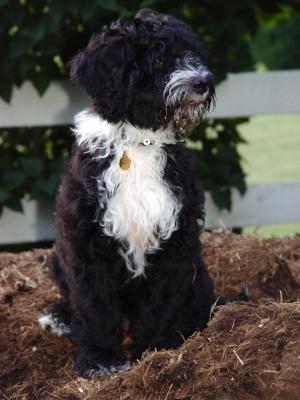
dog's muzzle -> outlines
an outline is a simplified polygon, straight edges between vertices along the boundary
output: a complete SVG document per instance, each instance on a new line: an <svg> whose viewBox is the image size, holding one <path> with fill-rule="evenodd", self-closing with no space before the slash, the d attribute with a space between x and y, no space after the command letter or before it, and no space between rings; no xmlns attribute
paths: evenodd
<svg viewBox="0 0 300 400"><path fill-rule="evenodd" d="M164 91L164 96L167 113L168 115L173 114L172 120L176 129L183 133L189 130L200 123L206 116L215 102L215 94L213 82L213 76L206 66L186 58L170 76L169 80L166 84Z"/></svg>

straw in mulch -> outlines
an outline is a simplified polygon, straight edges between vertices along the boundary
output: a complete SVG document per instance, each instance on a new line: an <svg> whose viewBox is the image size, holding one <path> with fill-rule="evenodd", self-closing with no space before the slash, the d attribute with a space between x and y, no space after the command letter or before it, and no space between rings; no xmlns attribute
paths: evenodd
<svg viewBox="0 0 300 400"><path fill-rule="evenodd" d="M47 303L59 297L57 290L47 276L47 263L52 250L36 250L18 254L0 253L0 399L45 400L55 399L76 400L123 400L127 399L148 400L203 399L212 400L261 399L298 400L300 389L300 306L296 301L300 296L300 234L292 238L263 240L253 236L237 236L227 232L204 233L204 254L211 273L214 277L217 291L220 295L237 294L246 284L250 289L251 301L247 303L234 303L218 308L208 328L201 332L197 332L176 350L149 352L127 372L90 381L77 376L73 368L75 348L67 338L58 338L41 329L37 323L37 316Z"/></svg>
<svg viewBox="0 0 300 400"><path fill-rule="evenodd" d="M257 301L263 298L273 298L277 300L291 301L295 301L300 298L300 233L291 238L276 238L263 240L253 235L236 235L226 231L216 231L212 233L204 233L203 238L204 257L209 270L215 281L216 292L221 295L237 295L240 291L242 287L248 286L252 300Z"/></svg>

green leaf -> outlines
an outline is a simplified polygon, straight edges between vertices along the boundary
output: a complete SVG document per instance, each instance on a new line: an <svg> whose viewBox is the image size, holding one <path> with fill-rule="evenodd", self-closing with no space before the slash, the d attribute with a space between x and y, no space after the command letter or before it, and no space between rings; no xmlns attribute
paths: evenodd
<svg viewBox="0 0 300 400"><path fill-rule="evenodd" d="M153 5L157 3L157 0L143 0L140 4L140 8L153 6Z"/></svg>
<svg viewBox="0 0 300 400"><path fill-rule="evenodd" d="M20 199L16 198L10 198L9 201L7 201L5 205L9 208L13 210L13 211L20 212L24 212L23 207L21 202Z"/></svg>
<svg viewBox="0 0 300 400"><path fill-rule="evenodd" d="M229 212L231 209L232 204L231 199L231 192L229 188L219 189L213 188L211 194L213 199L215 203L219 209L227 209Z"/></svg>
<svg viewBox="0 0 300 400"><path fill-rule="evenodd" d="M1 7L7 4L8 2L8 0L0 0L0 7Z"/></svg>
<svg viewBox="0 0 300 400"><path fill-rule="evenodd" d="M31 199L40 200L49 200L49 196L44 193L38 186L38 182L36 182L36 183L32 185L31 190L30 197Z"/></svg>
<svg viewBox="0 0 300 400"><path fill-rule="evenodd" d="M54 0L53 0L49 7L50 10L49 11L51 16L56 23L60 21L62 18L64 14L70 5L70 2L68 5L68 1Z"/></svg>
<svg viewBox="0 0 300 400"><path fill-rule="evenodd" d="M220 160L226 161L228 162L232 162L236 160L236 154L235 150L229 147L225 147L223 144L219 150L219 156Z"/></svg>
<svg viewBox="0 0 300 400"><path fill-rule="evenodd" d="M10 45L10 49L8 57L9 59L16 58L17 58L23 55L27 52L30 47L31 43L28 37L14 36L11 40Z"/></svg>
<svg viewBox="0 0 300 400"><path fill-rule="evenodd" d="M8 171L3 174L1 178L1 187L8 191L11 191L23 184L26 179L26 174L20 171Z"/></svg>
<svg viewBox="0 0 300 400"><path fill-rule="evenodd" d="M31 79L32 83L39 94L41 96L44 94L48 87L50 83L48 76L47 76L43 74L39 73L32 80Z"/></svg>
<svg viewBox="0 0 300 400"><path fill-rule="evenodd" d="M39 189L44 193L50 198L52 198L55 193L56 190L59 182L59 178L56 174L52 174L47 178L38 180L36 184L38 189Z"/></svg>
<svg viewBox="0 0 300 400"><path fill-rule="evenodd" d="M29 175L35 177L39 175L42 172L43 168L43 161L39 159L35 158L22 158L21 160L20 158L20 163L24 171Z"/></svg>
<svg viewBox="0 0 300 400"><path fill-rule="evenodd" d="M245 177L242 175L236 175L232 178L231 182L231 186L236 187L239 191L241 195L244 195L246 193L247 187L245 181Z"/></svg>
<svg viewBox="0 0 300 400"><path fill-rule="evenodd" d="M6 203L5 202L10 196L10 194L0 188L0 204Z"/></svg>
<svg viewBox="0 0 300 400"><path fill-rule="evenodd" d="M73 16L79 19L82 13L82 7L83 7L87 4L92 6L94 5L93 3L95 2L87 2L84 0L72 0L72 6L68 8L68 12Z"/></svg>
<svg viewBox="0 0 300 400"><path fill-rule="evenodd" d="M95 13L97 9L97 4L92 4L91 2L87 2L85 1L82 5L81 3L80 11L81 17L82 15L83 22L87 22Z"/></svg>
<svg viewBox="0 0 300 400"><path fill-rule="evenodd" d="M1 97L8 103L9 103L11 98L13 86L10 81L2 79L1 78L0 87L0 97Z"/></svg>
<svg viewBox="0 0 300 400"><path fill-rule="evenodd" d="M125 16L132 13L128 11L128 9L122 4L118 3L118 1L114 0L96 0L96 3L101 7L106 10L114 12L122 16Z"/></svg>
<svg viewBox="0 0 300 400"><path fill-rule="evenodd" d="M44 37L45 31L45 25L43 19L38 21L34 24L28 25L22 29L21 33L23 37L25 37L27 41L28 44L28 41L32 47L34 45L38 42Z"/></svg>
<svg viewBox="0 0 300 400"><path fill-rule="evenodd" d="M50 171L54 173L55 175L60 176L63 170L64 160L65 159L59 159L55 160L50 162L52 163L49 163L49 167Z"/></svg>

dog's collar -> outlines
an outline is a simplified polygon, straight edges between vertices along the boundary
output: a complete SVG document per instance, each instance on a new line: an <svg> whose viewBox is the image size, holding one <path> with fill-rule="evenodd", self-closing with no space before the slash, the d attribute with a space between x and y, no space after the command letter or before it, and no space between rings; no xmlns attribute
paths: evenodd
<svg viewBox="0 0 300 400"><path fill-rule="evenodd" d="M76 137L77 144L83 147L86 152L91 154L98 159L105 158L110 154L114 153L119 148L125 151L133 146L142 146L151 147L154 145L158 147L162 147L170 145L174 145L184 141L182 133L173 131L171 125L156 131L149 129L138 128L127 122L122 122L117 124L113 124L103 119L96 113L89 109L86 109L76 115L73 131Z"/></svg>
<svg viewBox="0 0 300 400"><path fill-rule="evenodd" d="M139 145L144 146L154 145L155 144L155 140L153 141L152 142L149 138L145 138L140 144L139 142ZM185 143L185 139L182 137L176 137L176 140L174 144L177 143Z"/></svg>
<svg viewBox="0 0 300 400"><path fill-rule="evenodd" d="M151 139L147 137L148 138L145 138L142 142L138 143L138 145L147 146L155 144L155 142L153 139L151 142ZM121 136L122 140L126 141L127 140L127 136L125 128L123 127L121 132Z"/></svg>
<svg viewBox="0 0 300 400"><path fill-rule="evenodd" d="M146 138L140 143L138 144L141 145L145 146L152 145L155 143L150 141L152 140L148 139L150 138Z"/></svg>
<svg viewBox="0 0 300 400"><path fill-rule="evenodd" d="M155 140L153 141L152 142L149 138L145 138L140 144L139 142L139 145L146 146L155 144ZM177 138L177 134L175 134L176 136L175 135L176 141L176 143L185 143L185 139L181 136L178 136Z"/></svg>
<svg viewBox="0 0 300 400"><path fill-rule="evenodd" d="M145 137L140 143L139 140L136 144L140 146L149 146L157 144L160 145L175 144L179 142L179 143L183 143L186 141L185 140L179 132L176 132L174 137L172 139L166 138L166 140L165 141L160 139L153 138L153 134L152 133L150 137ZM121 138L125 143L128 142L129 138L125 127L123 125L121 128ZM131 125L129 129L133 129L139 132L142 137L141 131Z"/></svg>

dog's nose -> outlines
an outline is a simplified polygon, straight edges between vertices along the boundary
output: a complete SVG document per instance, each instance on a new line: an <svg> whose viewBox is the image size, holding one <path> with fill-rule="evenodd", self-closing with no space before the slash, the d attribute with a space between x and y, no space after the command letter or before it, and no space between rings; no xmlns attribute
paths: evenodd
<svg viewBox="0 0 300 400"><path fill-rule="evenodd" d="M193 79L192 84L194 90L197 94L202 95L206 94L209 90L211 83L211 79L209 74L206 74L208 75L198 77Z"/></svg>

